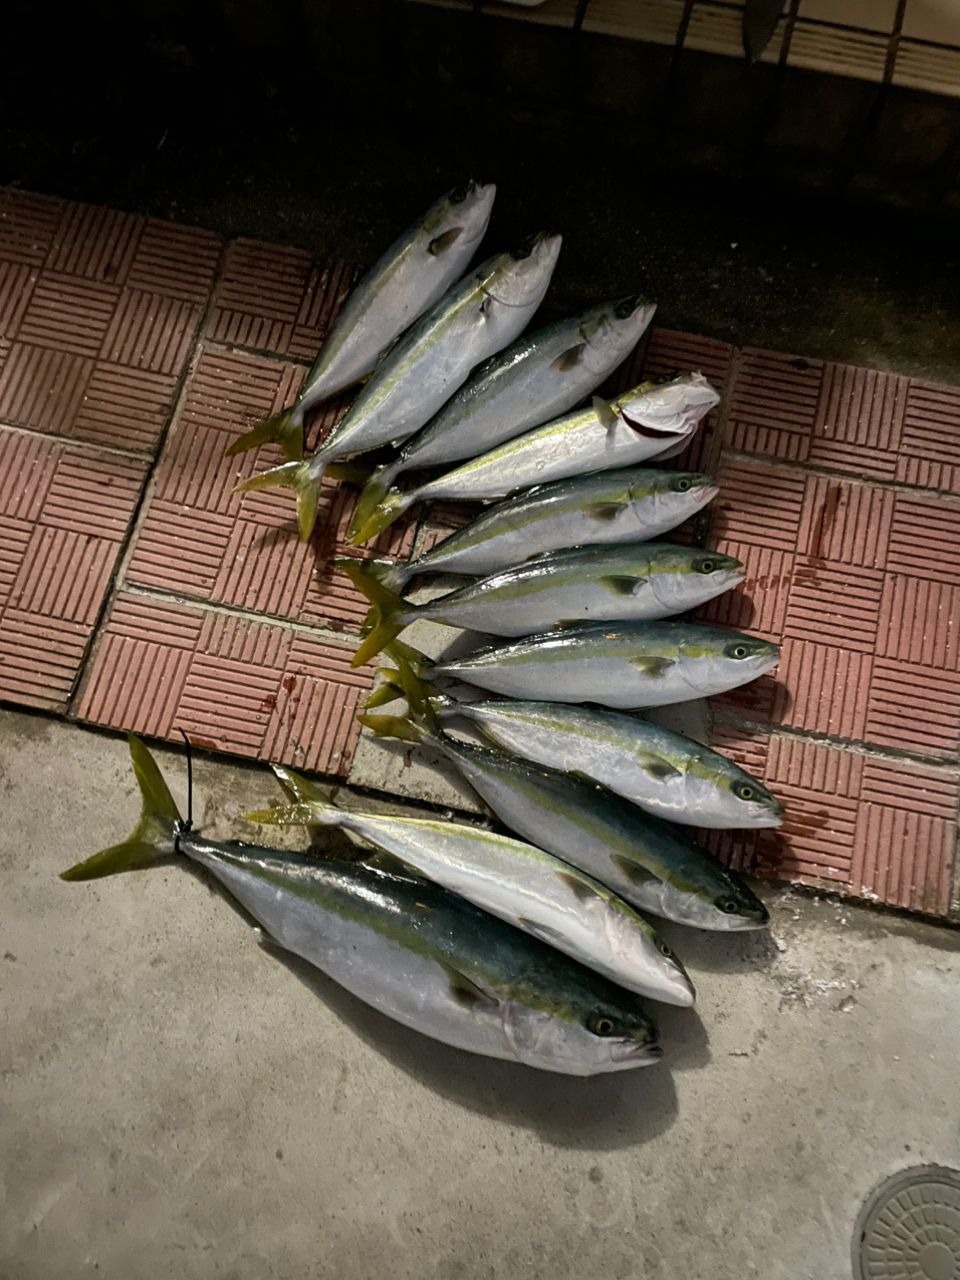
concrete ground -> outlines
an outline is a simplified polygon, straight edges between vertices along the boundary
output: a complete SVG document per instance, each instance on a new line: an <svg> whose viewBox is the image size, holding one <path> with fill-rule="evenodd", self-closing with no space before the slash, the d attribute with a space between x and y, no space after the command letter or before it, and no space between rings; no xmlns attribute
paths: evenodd
<svg viewBox="0 0 960 1280"><path fill-rule="evenodd" d="M600 1276L636 1280L840 1280L850 1274L850 1235L859 1206L876 1181L906 1164L959 1162L960 933L893 916L768 888L773 929L737 939L668 930L699 987L698 1011L658 1010L667 1056L653 1069L575 1082L460 1054L393 1025L296 963L285 964L261 947L247 923L199 880L174 865L89 884L64 884L57 871L127 833L139 808L124 741L38 716L0 713L0 788L3 794L0 1035L0 1274L7 1280L182 1278L443 1278ZM242 833L232 815L278 795L265 771L201 758L196 765L197 817L215 834ZM163 749L157 754L182 798L183 757Z"/></svg>

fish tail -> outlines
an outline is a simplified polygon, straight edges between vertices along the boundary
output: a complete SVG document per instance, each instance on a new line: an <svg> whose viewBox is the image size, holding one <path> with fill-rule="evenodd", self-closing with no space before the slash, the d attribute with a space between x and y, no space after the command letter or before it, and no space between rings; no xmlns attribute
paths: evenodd
<svg viewBox="0 0 960 1280"><path fill-rule="evenodd" d="M303 459L304 435L302 414L298 410L298 406L291 406L261 421L249 431L236 438L225 450L225 456L234 456L269 442L278 442L287 461Z"/></svg>
<svg viewBox="0 0 960 1280"><path fill-rule="evenodd" d="M158 766L143 742L132 733L128 733L129 748L142 799L142 809L139 821L130 836L120 843L105 849L78 863L61 874L61 879L70 881L89 880L145 867L176 852L176 838L182 819Z"/></svg>
<svg viewBox="0 0 960 1280"><path fill-rule="evenodd" d="M410 661L408 655L397 646L389 645L386 650L395 663L399 688L407 700L410 718L421 732L421 736L433 738L439 731L438 707L441 699L433 696L418 667L420 663Z"/></svg>
<svg viewBox="0 0 960 1280"><path fill-rule="evenodd" d="M360 704L364 710L371 710L404 696L403 688L400 682L400 674L395 668L387 667L380 667L378 673L380 681L367 697Z"/></svg>
<svg viewBox="0 0 960 1280"><path fill-rule="evenodd" d="M423 736L416 724L408 717L402 716L380 715L364 713L358 717L361 724L370 729L376 737L393 738L412 743L419 744L423 740Z"/></svg>
<svg viewBox="0 0 960 1280"><path fill-rule="evenodd" d="M351 533L348 539L350 545L357 546L363 545L392 525L416 500L415 491L401 492L393 490L386 493L370 511L361 525L355 518L351 521Z"/></svg>
<svg viewBox="0 0 960 1280"><path fill-rule="evenodd" d="M370 474L355 505L346 533L347 539L354 545L353 541L365 528L368 522L386 498L399 471L398 464L394 461L378 468Z"/></svg>
<svg viewBox="0 0 960 1280"><path fill-rule="evenodd" d="M384 584L375 573L369 572L366 562L350 557L337 557L333 563L344 572L371 603L372 625L355 653L351 666L362 666L398 636L412 618L417 609Z"/></svg>
<svg viewBox="0 0 960 1280"><path fill-rule="evenodd" d="M317 469L316 454L308 461L294 460L255 475L237 485L234 492L241 493L283 486L291 487L296 491L299 534L302 541L308 541L315 525L323 472L323 468Z"/></svg>

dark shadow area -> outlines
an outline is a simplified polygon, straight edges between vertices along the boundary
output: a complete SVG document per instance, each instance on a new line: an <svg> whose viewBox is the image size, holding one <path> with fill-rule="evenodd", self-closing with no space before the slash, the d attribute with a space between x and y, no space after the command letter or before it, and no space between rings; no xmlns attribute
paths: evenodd
<svg viewBox="0 0 960 1280"><path fill-rule="evenodd" d="M819 74L778 70L686 50L675 63L671 49L545 27L391 0L288 0L272 5L146 0L61 7L52 22L43 8L18 0L4 8L4 41L15 50L0 87L0 181L306 248L318 256L367 263L441 191L473 172L500 185L489 244L508 245L535 229L559 224L566 241L550 304L567 309L643 287L660 300L659 323L745 343L953 378L960 374L955 334L960 307L953 284L958 255L954 206L960 209L960 104L954 99L889 91L876 112L874 87Z"/></svg>
<svg viewBox="0 0 960 1280"><path fill-rule="evenodd" d="M669 1066L702 1065L706 1035L691 1010L669 1010L685 1016L682 1026L662 1017L665 1006L650 1006L657 1021L671 1032L669 1045L664 1028L665 1059L649 1067L586 1078L555 1075L504 1061L472 1055L444 1045L399 1024L361 1002L309 964L270 943L265 948L329 1006L351 1031L421 1084L461 1106L504 1123L534 1130L543 1141L560 1148L613 1149L641 1144L670 1128L678 1105ZM689 1054L683 1037L690 1037Z"/></svg>

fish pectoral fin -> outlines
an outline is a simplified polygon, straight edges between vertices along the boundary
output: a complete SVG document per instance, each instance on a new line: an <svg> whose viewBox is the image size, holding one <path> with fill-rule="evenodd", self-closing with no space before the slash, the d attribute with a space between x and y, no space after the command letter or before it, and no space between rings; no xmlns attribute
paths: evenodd
<svg viewBox="0 0 960 1280"><path fill-rule="evenodd" d="M600 577L600 582L615 595L628 596L635 594L637 590L647 584L649 579L641 576L621 575L608 575Z"/></svg>
<svg viewBox="0 0 960 1280"><path fill-rule="evenodd" d="M397 855L382 851L371 851L364 854L360 860L364 865L381 872L412 882L422 883L424 879L410 865Z"/></svg>
<svg viewBox="0 0 960 1280"><path fill-rule="evenodd" d="M428 253L432 256L436 257L443 253L455 243L461 235L463 231L462 226L456 226L449 229L438 236L431 240L428 246Z"/></svg>
<svg viewBox="0 0 960 1280"><path fill-rule="evenodd" d="M652 753L640 752L634 752L633 757L635 761L644 772L653 779L661 780L682 775L682 771L663 758Z"/></svg>
<svg viewBox="0 0 960 1280"><path fill-rule="evenodd" d="M450 965L438 961L446 972L449 980L451 994L456 1001L467 1008L483 1008L492 1009L499 1006L500 1000L496 995L482 988L461 972Z"/></svg>
<svg viewBox="0 0 960 1280"><path fill-rule="evenodd" d="M642 884L656 878L647 868L632 859L621 854L613 854L611 860L625 877L633 884Z"/></svg>
<svg viewBox="0 0 960 1280"><path fill-rule="evenodd" d="M551 367L559 372L568 372L573 370L580 364L587 345L582 342L565 351L552 362Z"/></svg>
<svg viewBox="0 0 960 1280"><path fill-rule="evenodd" d="M585 513L590 519L605 523L609 523L615 520L626 508L627 504L623 502L609 502L607 503L597 503L587 507Z"/></svg>
<svg viewBox="0 0 960 1280"><path fill-rule="evenodd" d="M556 877L571 890L579 902L595 897L595 890L580 877L571 872L563 871L556 871Z"/></svg>
<svg viewBox="0 0 960 1280"><path fill-rule="evenodd" d="M629 665L641 674L653 677L662 675L673 665L675 660L656 656L638 656L628 660Z"/></svg>
<svg viewBox="0 0 960 1280"><path fill-rule="evenodd" d="M565 940L563 932L542 923L533 921L525 917L518 917L516 921L517 927L537 938L552 945Z"/></svg>
<svg viewBox="0 0 960 1280"><path fill-rule="evenodd" d="M591 403L592 408L599 418L601 423L608 431L611 431L618 425L619 417L608 402L598 397L593 397Z"/></svg>

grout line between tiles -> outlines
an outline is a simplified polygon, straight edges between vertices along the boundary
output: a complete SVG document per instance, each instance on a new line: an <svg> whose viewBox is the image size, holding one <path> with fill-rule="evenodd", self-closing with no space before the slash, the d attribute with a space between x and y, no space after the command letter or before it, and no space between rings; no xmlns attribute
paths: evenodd
<svg viewBox="0 0 960 1280"><path fill-rule="evenodd" d="M172 407L160 432L144 475L139 494L128 521L123 540L93 625L85 645L69 695L64 704L67 714L74 719L73 710L82 694L91 660L98 646L105 619L111 611L123 582L137 532L144 517L164 448L174 424L180 417L184 404L187 384L194 368L202 337L224 269L229 241L221 241L216 267L206 301L196 320L189 347L178 374Z"/></svg>
<svg viewBox="0 0 960 1280"><path fill-rule="evenodd" d="M749 452L730 447L723 452L739 461L756 462L805 474L819 475L852 483L857 483L881 489L960 501L960 495L956 491L912 484L898 480L890 480L832 468L823 464L779 458L771 455Z"/></svg>
<svg viewBox="0 0 960 1280"><path fill-rule="evenodd" d="M119 446L80 440L65 434L60 434L18 424L0 419L0 428L17 434L42 439L63 446L98 455L106 454L149 464L152 462L150 452L130 449Z"/></svg>
<svg viewBox="0 0 960 1280"><path fill-rule="evenodd" d="M771 737L780 736L846 751L850 753L893 762L933 766L960 776L960 759L955 755L947 757L929 755L904 749L882 747L865 740L841 737L836 735L819 734L782 725L771 726L728 711L719 711L713 715L713 723L744 729Z"/></svg>
<svg viewBox="0 0 960 1280"><path fill-rule="evenodd" d="M249 622L268 625L297 634L309 635L348 650L356 647L357 632L347 633L296 621L284 616L248 610L241 607L220 602L213 602L161 590L144 588L134 584L124 584L122 590L127 594L138 597L197 609L222 616L239 618Z"/></svg>

